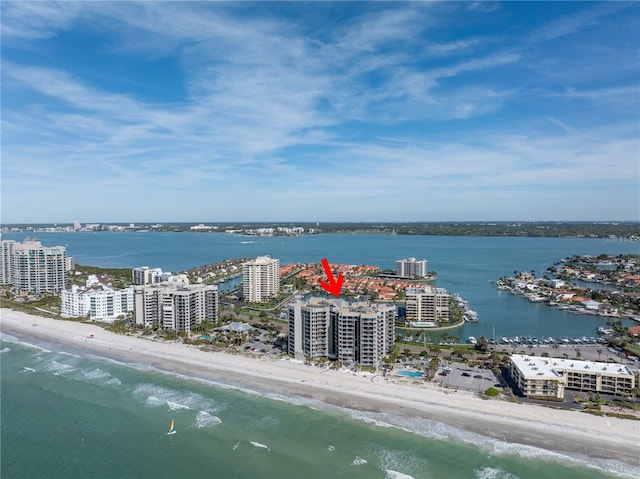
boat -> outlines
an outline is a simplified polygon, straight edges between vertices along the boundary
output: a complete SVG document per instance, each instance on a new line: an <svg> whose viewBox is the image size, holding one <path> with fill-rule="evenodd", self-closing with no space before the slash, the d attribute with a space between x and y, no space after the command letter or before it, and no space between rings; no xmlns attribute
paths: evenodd
<svg viewBox="0 0 640 479"><path fill-rule="evenodd" d="M172 419L170 423L169 429L167 433L167 435L172 435L176 433L177 432L174 426L174 419Z"/></svg>
<svg viewBox="0 0 640 479"><path fill-rule="evenodd" d="M469 336L468 341L470 344L475 345L477 344L477 341L475 337L473 336Z"/></svg>
<svg viewBox="0 0 640 479"><path fill-rule="evenodd" d="M466 322L477 322L478 320L478 313L475 311L469 309L465 311L463 318Z"/></svg>

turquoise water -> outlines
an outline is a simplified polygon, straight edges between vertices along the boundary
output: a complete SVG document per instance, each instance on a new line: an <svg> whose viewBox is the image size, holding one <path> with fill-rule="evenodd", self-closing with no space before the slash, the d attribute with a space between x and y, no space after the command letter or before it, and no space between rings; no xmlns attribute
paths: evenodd
<svg viewBox="0 0 640 479"><path fill-rule="evenodd" d="M396 374L403 376L412 377L420 377L424 374L423 373L415 371L400 371Z"/></svg>
<svg viewBox="0 0 640 479"><path fill-rule="evenodd" d="M56 344L31 345L4 335L1 347L2 478L226 478L508 478L572 478L640 477L631 467L612 461L599 461L549 452L526 446L510 444L454 429L430 420L351 411L300 398L286 398L164 374L140 365L125 365L95 357L85 357L76 351L59 351ZM171 418L175 419L177 435L166 435Z"/></svg>

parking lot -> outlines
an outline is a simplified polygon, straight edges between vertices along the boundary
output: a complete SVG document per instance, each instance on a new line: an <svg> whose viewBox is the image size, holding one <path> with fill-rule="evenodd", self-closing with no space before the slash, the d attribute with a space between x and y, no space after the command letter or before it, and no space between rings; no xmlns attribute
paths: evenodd
<svg viewBox="0 0 640 479"><path fill-rule="evenodd" d="M564 354L573 359L579 355L581 360L606 362L609 361L618 362L632 367L632 369L637 370L640 364L637 360L627 358L621 350L616 350L603 344L571 345L558 345L558 347L547 345L535 345L519 344L517 345L496 345L492 347L495 351L529 355L542 356L544 352L550 357L557 357L562 358Z"/></svg>
<svg viewBox="0 0 640 479"><path fill-rule="evenodd" d="M473 367L461 362L453 362L447 365L442 364L433 380L433 381L444 387L449 388L479 392L483 392L490 387L500 387L498 378L491 370L479 366Z"/></svg>

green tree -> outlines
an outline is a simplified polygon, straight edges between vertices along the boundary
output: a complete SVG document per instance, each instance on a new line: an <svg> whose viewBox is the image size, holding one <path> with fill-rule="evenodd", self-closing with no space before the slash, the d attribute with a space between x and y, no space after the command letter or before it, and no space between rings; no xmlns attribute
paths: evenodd
<svg viewBox="0 0 640 479"><path fill-rule="evenodd" d="M425 379L430 380L434 377L439 367L440 361L438 357L435 357L430 360L428 365L425 368Z"/></svg>
<svg viewBox="0 0 640 479"><path fill-rule="evenodd" d="M488 350L488 341L486 337L484 336L480 336L477 341L477 344L475 345L475 349L482 352L487 352Z"/></svg>

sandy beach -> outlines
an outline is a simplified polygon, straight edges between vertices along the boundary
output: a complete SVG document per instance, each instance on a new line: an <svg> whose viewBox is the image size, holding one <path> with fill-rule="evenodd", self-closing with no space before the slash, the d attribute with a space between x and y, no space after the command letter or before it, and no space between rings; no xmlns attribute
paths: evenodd
<svg viewBox="0 0 640 479"><path fill-rule="evenodd" d="M475 393L445 390L434 384L425 384L394 378L387 380L380 376L358 375L344 371L325 370L284 359L257 359L236 355L207 352L179 343L165 343L108 332L96 325L46 318L6 309L0 309L0 330L22 339L61 344L59 349L72 352L85 352L127 363L145 364L160 370L281 395L312 398L331 404L358 410L382 412L411 417L425 418L498 439L560 452L578 453L597 458L614 459L640 467L640 421L595 416L579 412L516 403L494 399L481 399Z"/></svg>

